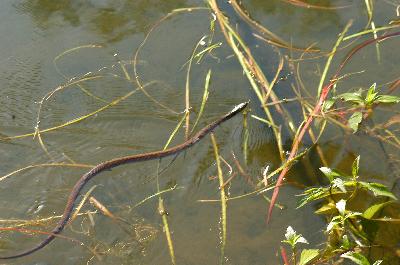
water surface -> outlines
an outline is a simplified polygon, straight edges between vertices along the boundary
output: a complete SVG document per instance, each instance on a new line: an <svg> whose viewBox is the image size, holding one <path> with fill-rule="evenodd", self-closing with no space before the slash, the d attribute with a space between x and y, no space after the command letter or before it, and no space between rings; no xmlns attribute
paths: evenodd
<svg viewBox="0 0 400 265"><path fill-rule="evenodd" d="M0 121L0 132L4 137L32 133L37 125L42 129L60 125L92 112L136 89L131 59L147 32L156 21L176 8L204 6L203 1L83 1L9 0L0 2ZM31 136L0 143L0 176L30 165L49 163L76 163L94 165L106 160L124 155L162 149L185 110L185 93L186 63L196 43L209 32L210 13L205 9L173 16L162 23L152 32L138 58L138 74L143 83L157 80L147 90L155 100L168 107L164 108L139 91L118 104L83 121L54 131L41 134L42 143ZM63 235L83 242L86 247L66 239L58 239L44 249L30 256L6 262L12 264L168 264L170 259L158 209L158 201L154 198L136 208L132 207L157 191L155 179L157 163L153 161L120 167L100 175L90 182L85 192L94 187L93 196L130 225L112 220L100 214L85 214L79 217L64 231ZM175 159L164 159L160 166L165 169L160 177L161 190L177 185L178 189L163 195L167 209L178 264L216 264L219 259L220 235L220 208L218 203L199 203L199 199L218 199L219 195L213 153L210 138L206 139ZM271 223L266 226L265 217L268 204L259 196L233 201L228 205L228 239L225 264L279 264L278 249L288 224L305 235L311 244L323 243L325 220L313 214L314 207L295 210L302 187L320 184L318 168L322 165L313 149L307 159L309 167L299 164L290 173L291 184L282 188L279 199L285 210L275 209ZM254 19L299 47L306 47L314 42L322 50L331 50L339 33L350 18L354 19L353 33L362 30L367 20L365 8L360 1L321 1L325 5L353 4L349 9L325 11L299 8L280 1L264 1L248 0L243 3ZM87 169L74 167L38 167L14 175L0 182L0 219L40 219L61 214L71 187ZM229 47L224 45L198 64L193 64L191 75L192 125L200 106L206 72L212 68L212 80L209 99L198 128L227 112L236 104L251 99L252 114L262 115L259 104ZM332 125L319 141L330 165L347 169L358 154L362 156L361 171L365 179L379 181L391 187L398 176L391 163L398 155L398 150L390 146L382 145L373 137L347 135ZM250 118L249 156L245 162L242 150L242 117L236 117L215 131L222 156L233 166L232 150L255 180L266 165L277 168L280 164L275 142L268 126ZM375 82L382 84L397 77L398 40L394 39L383 43L378 63L374 45L365 49L346 68L347 73L363 70L362 74L351 75L339 89L344 91L368 86ZM229 4L221 4L255 54L268 78L272 80L279 59L275 50L253 36L251 28L236 16ZM0 232L0 255L12 254L36 244L42 239L40 235ZM301 72L304 85L315 95L325 58L303 62ZM374 20L377 25L387 23L388 18L395 18L395 8L389 4L379 4L376 8ZM295 78L287 66L281 75L288 79L279 83L275 89L280 97L293 97L290 86ZM228 192L233 196L253 191L244 178L236 175ZM46 94L69 81L93 76L97 78L60 89L44 102L37 122L39 103ZM378 124L386 120L388 112L399 112L398 106L381 110L373 117ZM55 223L55 219L30 228L49 232ZM297 104L287 104L288 108L300 124L301 118ZM291 136L283 129L285 147L289 150ZM82 207L81 213L95 211L94 207L87 203ZM173 144L184 141L184 134L179 133ZM223 36L217 31L214 42L223 41ZM334 61L335 67L345 54L344 50ZM386 154L393 155L391 160L384 159ZM282 50L282 55L291 55L287 50ZM94 249L99 255L94 255L88 248Z"/></svg>

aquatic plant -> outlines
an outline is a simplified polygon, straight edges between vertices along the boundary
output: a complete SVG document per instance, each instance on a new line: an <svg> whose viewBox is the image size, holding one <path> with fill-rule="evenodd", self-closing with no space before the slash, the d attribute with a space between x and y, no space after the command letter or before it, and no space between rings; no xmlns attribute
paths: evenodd
<svg viewBox="0 0 400 265"><path fill-rule="evenodd" d="M337 170L326 167L319 168L329 182L326 186L307 188L302 195L298 208L305 206L314 202L318 202L318 208L315 213L326 217L327 225L324 232L327 237L324 249L303 249L300 255L299 262L296 261L298 255L296 247L298 243L308 243L306 239L301 235L296 233L291 227L287 227L287 232L285 238L282 242L290 245L292 253L292 259L293 263L286 261L286 265L293 264L316 264L337 262L344 258L350 260L359 265L368 265L373 264L366 258L371 256L370 251L372 247L378 247L375 241L378 229L381 223L384 227L386 223L398 223L400 220L394 217L386 216L382 216L383 209L392 204L398 204L396 196L384 185L376 182L366 182L360 180L359 169L360 157L357 157L353 163L350 175L344 173ZM379 247L386 249L391 254L386 254L385 259L390 259L391 256L396 255L393 251L394 246L388 245L381 241ZM367 201L367 196L374 200L364 204L359 201ZM380 264L383 260L377 260L372 263L375 265ZM282 255L283 260L288 260L284 253Z"/></svg>

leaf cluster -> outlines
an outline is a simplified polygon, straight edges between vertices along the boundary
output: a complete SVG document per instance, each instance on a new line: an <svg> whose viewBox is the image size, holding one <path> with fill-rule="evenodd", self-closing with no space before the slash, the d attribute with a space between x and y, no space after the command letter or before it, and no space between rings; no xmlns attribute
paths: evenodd
<svg viewBox="0 0 400 265"><path fill-rule="evenodd" d="M360 89L354 92L348 92L335 96L331 99L327 100L324 105L324 110L328 110L332 108L334 104L340 101L343 102L350 103L356 109L348 119L348 126L352 129L354 133L358 131L359 126L363 119L363 111L367 111L378 105L387 104L395 104L400 102L400 97L391 95L381 94L379 90L376 87L376 83L373 83L368 90Z"/></svg>
<svg viewBox="0 0 400 265"><path fill-rule="evenodd" d="M317 249L305 249L301 252L299 262L296 262L296 245L299 243L309 243L301 234L297 234L292 227L288 227L285 237L286 239L282 241L290 246L292 250L294 263L302 265L311 264L335 260L341 260L346 259L360 265L379 265L382 261L378 260L371 264L366 257L365 250L371 246L373 236L366 225L369 223L387 221L394 221L394 219L386 218L376 218L384 207L396 201L396 196L383 184L372 182L359 181L359 169L360 157L357 157L352 164L351 174L346 174L338 170L325 167L319 168L328 181L328 185L314 188L310 188L304 191L298 207L317 201L323 204L316 211L317 214L321 214L327 216L327 225L325 231L327 237L326 248L321 250ZM367 192L377 201L365 209L349 207L350 202L360 195L364 196Z"/></svg>

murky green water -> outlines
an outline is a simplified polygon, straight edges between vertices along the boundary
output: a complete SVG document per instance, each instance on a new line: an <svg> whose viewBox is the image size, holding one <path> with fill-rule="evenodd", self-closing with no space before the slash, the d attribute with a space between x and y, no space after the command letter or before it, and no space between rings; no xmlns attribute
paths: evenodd
<svg viewBox="0 0 400 265"><path fill-rule="evenodd" d="M135 89L132 59L146 33L156 21L174 9L195 6L204 6L203 1L61 1L39 0L14 1L2 0L0 4L0 132L4 137L32 133L37 125L42 129L54 127L91 113ZM104 160L130 154L162 149L185 109L185 93L186 63L198 39L209 33L210 14L206 9L173 16L162 23L152 32L138 57L138 74L142 82L159 81L146 89L153 98L178 114L164 108L139 91L125 100L80 122L41 135L42 143L31 136L0 143L0 176L27 166L48 163L75 163L95 165ZM154 161L120 167L96 177L86 188L96 187L92 195L125 222L115 221L100 214L86 214L96 209L87 202L82 209L82 214L62 234L68 238L60 238L36 254L3 264L169 264L170 259L158 209L158 201L154 197L135 209L134 205L156 192L155 176L158 163ZM216 264L219 259L220 235L220 206L215 203L199 203L199 199L218 199L218 182L209 177L216 175L211 140L208 138L175 159L162 160L161 190L177 184L178 189L164 194L178 264ZM301 187L319 184L317 168L322 165L313 149L307 159L311 169L299 164L290 172L290 179L296 184L283 187L279 199L285 210L275 209L271 224L265 225L265 216L268 205L260 196L233 201L228 206L228 239L225 264L280 264L279 245L288 224L308 237L311 244L323 242L325 221L313 214L314 208L295 209ZM280 36L300 47L305 47L314 43L323 50L330 50L349 18L355 19L351 32L361 31L368 20L363 1L319 1L326 5L342 5L352 3L348 9L325 11L300 8L280 1L262 1L250 0L243 3L253 18ZM53 166L28 169L0 181L0 218L3 226L12 226L8 219L39 219L61 214L71 187L87 168ZM236 104L251 98L253 114L262 115L259 104L229 47L224 45L198 64L194 64L191 74L191 105L196 113L199 109L207 70L212 68L212 83L201 126L229 111ZM397 148L384 144L384 150L377 139L367 136L344 135L342 131L331 125L319 141L331 167L348 168L355 156L361 155L362 174L366 179L377 180L391 187L400 174L391 166L399 157ZM256 120L250 119L249 157L246 166L242 154L242 118L235 118L215 131L222 156L233 166L231 151L235 153L250 174L257 178L267 164L276 169L280 164L276 146L269 128ZM365 71L348 77L339 90L367 87L373 83L383 84L398 77L399 39L391 39L381 45L381 60L377 63L375 46L367 47L355 57L346 69L346 73ZM254 52L268 78L272 80L279 59L274 50L253 36L250 27L236 17L228 4L222 4L222 8L238 23L238 29ZM0 232L0 255L12 254L36 244L42 239L40 235ZM305 61L301 66L301 76L306 88L315 94L325 60ZM396 17L395 7L387 1L376 5L374 21L379 26ZM293 97L290 86L295 77L287 66L281 75L288 80L277 83L276 90L280 97ZM253 190L242 177L235 176L228 194L236 196ZM37 117L41 99L59 86L86 77L91 80L60 88L43 103L38 124ZM400 112L397 106L377 111L373 121L380 124L388 119L388 113ZM55 219L28 229L50 231L55 223ZM297 104L288 103L288 108L300 123L301 118ZM290 150L290 135L283 130L285 147ZM335 69L344 55L344 51L333 62ZM224 40L218 30L214 41ZM183 132L174 142L183 142ZM72 242L71 238L81 241L85 246ZM89 91L92 97L82 91Z"/></svg>

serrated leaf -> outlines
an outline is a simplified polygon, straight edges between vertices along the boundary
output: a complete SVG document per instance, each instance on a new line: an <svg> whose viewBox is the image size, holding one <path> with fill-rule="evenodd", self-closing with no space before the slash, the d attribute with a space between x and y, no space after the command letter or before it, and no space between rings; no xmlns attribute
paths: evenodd
<svg viewBox="0 0 400 265"><path fill-rule="evenodd" d="M399 103L400 101L400 97L396 96L388 95L381 95L377 97L374 101L374 103L388 103L386 104L395 103Z"/></svg>
<svg viewBox="0 0 400 265"><path fill-rule="evenodd" d="M361 182L362 181L358 182L364 187L372 192L373 192L374 196L383 196L391 198L395 200L397 200L397 199L393 193L389 191L385 185L379 183L375 183Z"/></svg>
<svg viewBox="0 0 400 265"><path fill-rule="evenodd" d="M358 175L359 169L359 165L360 157L359 155L354 161L352 165L352 175L355 179Z"/></svg>
<svg viewBox="0 0 400 265"><path fill-rule="evenodd" d="M392 203L394 201L390 201L382 203L378 204L375 204L366 209L362 215L365 219L372 219L376 213L382 209L382 208L388 204Z"/></svg>
<svg viewBox="0 0 400 265"><path fill-rule="evenodd" d="M300 265L305 265L307 264L314 259L319 255L319 250L317 249L304 249L301 253L299 264Z"/></svg>
<svg viewBox="0 0 400 265"><path fill-rule="evenodd" d="M362 118L362 113L360 112L354 112L349 119L348 122L350 128L353 129L353 133L357 132L360 122L361 124Z"/></svg>
<svg viewBox="0 0 400 265"><path fill-rule="evenodd" d="M359 253L353 252L347 252L343 254L342 253L341 257L349 259L355 263L359 265L370 265L370 264L367 258L363 255Z"/></svg>

